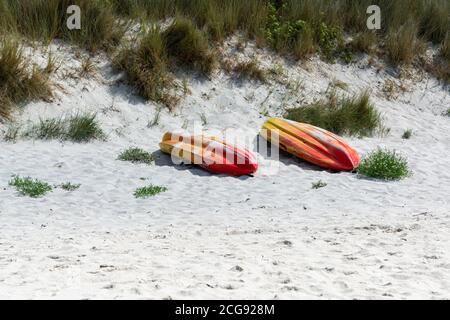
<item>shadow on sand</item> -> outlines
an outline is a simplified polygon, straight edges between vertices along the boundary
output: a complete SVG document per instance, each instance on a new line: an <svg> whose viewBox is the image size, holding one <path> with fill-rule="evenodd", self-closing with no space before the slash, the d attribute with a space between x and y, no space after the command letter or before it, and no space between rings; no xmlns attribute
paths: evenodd
<svg viewBox="0 0 450 320"><path fill-rule="evenodd" d="M241 180L246 180L253 177L251 176L247 176L235 177L221 174L217 174L211 173L206 170L194 165L178 164L174 164L170 156L164 153L159 150L152 153L153 158L155 159L154 162L156 166L166 167L171 167L177 170L182 171L188 171L192 174L196 176L205 177L209 177L213 176L221 178L232 177Z"/></svg>

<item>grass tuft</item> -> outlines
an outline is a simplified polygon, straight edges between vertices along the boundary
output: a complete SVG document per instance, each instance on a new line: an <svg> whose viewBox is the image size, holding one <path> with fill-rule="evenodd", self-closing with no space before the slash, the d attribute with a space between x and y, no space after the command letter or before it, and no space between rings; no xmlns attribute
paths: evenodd
<svg viewBox="0 0 450 320"><path fill-rule="evenodd" d="M326 183L321 180L318 181L314 183L312 183L312 189L319 189L327 186L327 183Z"/></svg>
<svg viewBox="0 0 450 320"><path fill-rule="evenodd" d="M177 99L170 91L175 85L174 79L168 70L168 63L163 41L159 27L152 27L145 33L137 47L129 46L121 50L118 55L114 58L113 62L116 69L125 71L128 78L128 82L135 87L137 92L146 99L161 103L171 110L177 103Z"/></svg>
<svg viewBox="0 0 450 320"><path fill-rule="evenodd" d="M370 136L374 134L376 130L381 129L382 125L381 115L370 101L370 97L368 92L364 92L358 95L351 97L338 97L333 90L326 99L317 102L311 105L287 110L285 118L295 121L308 123L322 128L338 134L347 134L353 136Z"/></svg>
<svg viewBox="0 0 450 320"><path fill-rule="evenodd" d="M16 105L31 100L44 100L48 101L52 96L52 90L49 79L49 74L35 66L30 65L27 60L23 55L22 47L16 41L2 37L0 40L0 118L9 118L11 113Z"/></svg>
<svg viewBox="0 0 450 320"><path fill-rule="evenodd" d="M396 151L385 150L381 149L377 149L377 150L371 153L364 158L361 163L357 171L360 175L377 179L386 180L399 180L409 176L411 173L410 169L409 169L407 160L402 156L397 154Z"/></svg>
<svg viewBox="0 0 450 320"><path fill-rule="evenodd" d="M9 185L15 187L18 192L22 195L27 196L34 198L40 197L51 191L52 189L51 185L45 182L30 178L31 177L22 178L18 176L14 176L12 180L9 181Z"/></svg>
<svg viewBox="0 0 450 320"><path fill-rule="evenodd" d="M68 140L74 142L88 142L92 140L101 140L105 138L105 135L98 122L95 114L83 113L78 113L67 117L48 119L40 119L38 123L34 125L25 132L24 136L36 139L47 140L59 139L62 140Z"/></svg>
<svg viewBox="0 0 450 320"><path fill-rule="evenodd" d="M396 65L401 64L411 64L419 55L423 53L425 48L423 43L417 36L418 32L418 28L416 23L410 21L398 28L393 29L388 33L385 44L385 48L388 56L391 62Z"/></svg>
<svg viewBox="0 0 450 320"><path fill-rule="evenodd" d="M185 67L200 71L206 74L210 74L213 69L215 61L214 56L209 48L208 40L201 30L198 29L191 20L184 18L177 18L162 34L165 49L169 58L173 59L175 64Z"/></svg>
<svg viewBox="0 0 450 320"><path fill-rule="evenodd" d="M76 190L80 188L81 184L73 184L70 182L66 182L68 183L64 183L59 186L63 189L63 190L71 192Z"/></svg>
<svg viewBox="0 0 450 320"><path fill-rule="evenodd" d="M239 78L243 78L256 80L261 82L265 82L266 80L266 72L260 67L259 63L256 59L252 59L252 60L245 62L241 62L236 65L233 69L233 71L237 74Z"/></svg>
<svg viewBox="0 0 450 320"><path fill-rule="evenodd" d="M412 129L409 129L405 130L402 136L403 139L409 139L411 138L413 133Z"/></svg>
<svg viewBox="0 0 450 320"><path fill-rule="evenodd" d="M138 163L151 164L154 160L153 156L148 152L142 149L138 148L129 148L121 153L118 157L118 160L131 162L134 163Z"/></svg>
<svg viewBox="0 0 450 320"><path fill-rule="evenodd" d="M67 139L76 142L88 142L92 140L99 140L104 139L105 136L99 124L96 119L96 114L75 114L67 120L68 124L67 131L65 135Z"/></svg>
<svg viewBox="0 0 450 320"><path fill-rule="evenodd" d="M152 185L140 188L139 188L135 190L134 195L137 198L146 198L154 196L160 193L164 192L168 190L166 187L160 186L159 186Z"/></svg>

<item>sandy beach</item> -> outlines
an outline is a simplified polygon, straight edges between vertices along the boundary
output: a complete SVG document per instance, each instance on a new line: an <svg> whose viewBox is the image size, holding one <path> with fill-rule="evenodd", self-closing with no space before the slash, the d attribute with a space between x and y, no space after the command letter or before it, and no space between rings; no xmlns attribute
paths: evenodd
<svg viewBox="0 0 450 320"><path fill-rule="evenodd" d="M264 67L279 63L287 70L286 79L299 85L295 91L277 82L266 84L236 80L220 70L207 80L189 74L186 80L191 91L172 113L140 98L112 70L110 61L101 55L95 56L96 76L74 79L62 76L82 63L70 46L55 42L49 48L63 62L54 79L60 88L54 101L28 103L14 116L19 123L32 123L41 118L58 117L74 110L95 112L108 140L81 144L68 142L19 139L14 143L0 141L0 298L148 299L449 299L450 293L450 119L442 114L450 107L450 90L428 75L413 71L409 80L400 80L387 68L380 71L362 62L348 65L326 63L314 58L304 63L293 64L251 44L242 52L234 52L234 42L225 43L224 54L234 54L243 59L255 53ZM201 123L206 131L240 130L242 139L255 137L267 116L281 116L286 108L296 101L308 103L320 97L337 80L347 85L337 91L349 95L369 89L374 103L390 130L386 135L368 138L344 137L363 155L379 147L393 148L407 158L413 174L403 181L389 182L366 179L352 173L333 173L319 169L283 153L274 173L267 170L274 162L258 154L260 170L254 177L238 178L214 175L192 166L172 165L170 157L159 152L158 144L165 131ZM68 181L81 184L79 190L68 192L58 189L38 199L20 196L8 183L12 175L30 176L56 185ZM137 146L154 154L156 160L153 165L133 164L117 160L118 153L131 146ZM149 183L166 186L168 191L148 199L135 199L134 189ZM49 53L38 48L27 50L37 63L44 64ZM405 88L388 97L385 91L387 80ZM319 180L326 182L326 187L315 190L310 185ZM414 134L408 141L401 137L405 129L412 129ZM6 123L0 124L0 132L6 128ZM156 116L160 120L149 126Z"/></svg>

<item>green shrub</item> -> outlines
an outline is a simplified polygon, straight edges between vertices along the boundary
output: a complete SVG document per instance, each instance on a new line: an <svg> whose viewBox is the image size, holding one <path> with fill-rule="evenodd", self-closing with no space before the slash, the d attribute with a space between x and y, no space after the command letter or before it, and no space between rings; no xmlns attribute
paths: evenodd
<svg viewBox="0 0 450 320"><path fill-rule="evenodd" d="M178 18L163 32L162 36L167 54L174 62L180 66L189 68L203 72L206 74L210 74L214 66L214 56L210 50L209 47L208 41L204 34L195 26L191 20L184 18Z"/></svg>
<svg viewBox="0 0 450 320"><path fill-rule="evenodd" d="M22 178L18 176L14 176L12 180L9 181L9 185L15 187L19 194L30 197L35 198L45 195L45 194L53 189L48 183L40 181L39 180L30 178L31 177Z"/></svg>
<svg viewBox="0 0 450 320"><path fill-rule="evenodd" d="M157 195L158 194L164 192L168 190L166 187L152 185L144 187L140 188L139 188L135 190L134 195L137 198L146 198Z"/></svg>
<svg viewBox="0 0 450 320"><path fill-rule="evenodd" d="M148 152L142 149L138 148L129 148L121 153L118 157L118 160L131 162L134 163L138 163L151 164L154 160L153 156Z"/></svg>
<svg viewBox="0 0 450 320"><path fill-rule="evenodd" d="M373 178L385 180L399 180L408 176L411 174L407 161L404 157L399 155L394 151L385 150L381 149L377 149L377 150L371 153L364 158L361 163L357 171L360 175Z"/></svg>
<svg viewBox="0 0 450 320"><path fill-rule="evenodd" d="M380 129L382 125L381 115L376 109L370 101L370 97L368 92L364 92L358 95L351 97L338 97L334 91L329 94L327 98L310 105L303 107L288 109L285 118L295 121L308 123L322 128L338 134L344 134L360 136L370 136L374 134L376 130Z"/></svg>
<svg viewBox="0 0 450 320"><path fill-rule="evenodd" d="M333 26L329 26L322 21L318 30L318 42L322 51L324 57L329 60L333 60L333 58L337 53L339 49L343 44L343 35L342 31L339 27Z"/></svg>

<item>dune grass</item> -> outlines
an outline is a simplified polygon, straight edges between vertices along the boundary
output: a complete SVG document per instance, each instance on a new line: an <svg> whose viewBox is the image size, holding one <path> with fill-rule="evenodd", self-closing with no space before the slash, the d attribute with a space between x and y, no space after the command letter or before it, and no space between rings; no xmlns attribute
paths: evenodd
<svg viewBox="0 0 450 320"><path fill-rule="evenodd" d="M165 49L168 57L174 60L174 64L182 67L200 71L206 74L210 74L213 69L215 61L214 56L209 48L208 40L201 30L197 28L191 20L184 18L176 18L175 20L162 34Z"/></svg>
<svg viewBox="0 0 450 320"><path fill-rule="evenodd" d="M125 31L125 26L116 16L111 5L108 1L94 0L29 0L25 1L9 0L1 0L0 11L3 20L0 24L2 31L6 33L15 33L26 37L33 40L40 40L48 42L56 38L70 42L92 51L103 49L107 50L118 44L122 37ZM79 5L81 12L81 18L82 28L79 30L69 30L66 24L68 16L67 9L70 5Z"/></svg>
<svg viewBox="0 0 450 320"><path fill-rule="evenodd" d="M15 176L9 181L9 185L15 187L19 194L30 197L35 198L41 197L52 190L52 186L45 182L35 179L28 177L23 178L18 176Z"/></svg>
<svg viewBox="0 0 450 320"><path fill-rule="evenodd" d="M247 79L256 80L261 82L265 82L266 80L266 72L261 68L259 62L255 59L251 59L253 60L238 63L234 66L233 71L237 74L238 78L243 79Z"/></svg>
<svg viewBox="0 0 450 320"><path fill-rule="evenodd" d="M71 115L58 118L44 119L40 119L38 123L25 130L22 134L24 137L42 140L52 140L57 139L65 141L70 141L80 143L85 142L89 142L93 140L101 140L105 138L105 135L98 122L95 114L87 113L76 113Z"/></svg>
<svg viewBox="0 0 450 320"><path fill-rule="evenodd" d="M178 100L171 90L175 87L174 77L169 71L168 60L161 32L158 27L152 27L146 33L136 47L131 44L122 49L114 59L113 63L116 69L126 72L128 83L134 87L138 93L146 99L160 103L171 109L177 104Z"/></svg>
<svg viewBox="0 0 450 320"><path fill-rule="evenodd" d="M381 115L370 101L370 96L368 92L362 92L361 94L351 97L340 97L333 90L326 98L310 105L286 110L285 118L290 120L307 123L314 125L338 134L345 134L353 136L372 136L376 131L382 127Z"/></svg>
<svg viewBox="0 0 450 320"><path fill-rule="evenodd" d="M133 163L137 163L150 164L154 161L154 157L148 152L142 149L138 148L128 148L119 154L118 159L118 160L131 162Z"/></svg>
<svg viewBox="0 0 450 320"><path fill-rule="evenodd" d="M381 149L377 149L368 155L362 160L360 165L357 170L358 174L364 176L377 179L386 180L399 180L409 176L411 172L409 168L407 159L399 154L395 151Z"/></svg>
<svg viewBox="0 0 450 320"><path fill-rule="evenodd" d="M14 108L19 104L34 100L44 100L49 101L52 97L52 88L49 80L49 76L48 72L37 67L29 64L28 60L24 57L22 48L16 40L9 38L0 38L0 118L9 118Z"/></svg>
<svg viewBox="0 0 450 320"><path fill-rule="evenodd" d="M166 187L153 185L150 185L148 186L136 189L134 193L134 196L137 198L148 198L156 195L160 193L164 192L168 190Z"/></svg>

